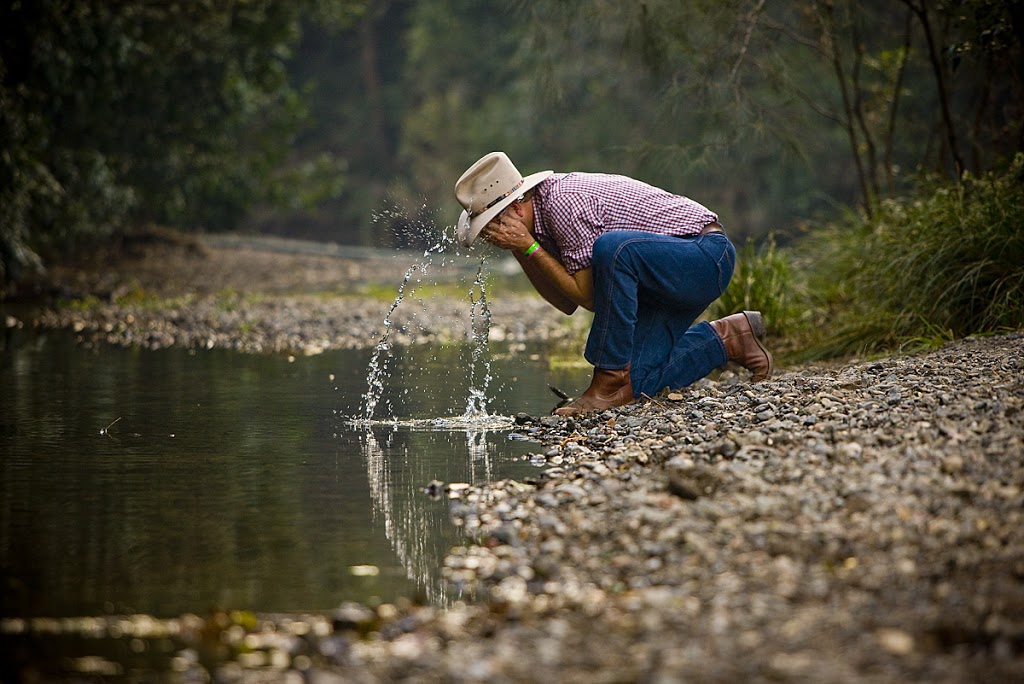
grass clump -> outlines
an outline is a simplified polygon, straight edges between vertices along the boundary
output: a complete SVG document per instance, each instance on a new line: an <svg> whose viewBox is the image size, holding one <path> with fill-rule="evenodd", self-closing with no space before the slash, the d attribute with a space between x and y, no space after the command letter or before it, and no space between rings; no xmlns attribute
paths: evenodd
<svg viewBox="0 0 1024 684"><path fill-rule="evenodd" d="M803 329L807 358L924 348L967 335L1024 327L1024 155L1019 155L1004 170L977 177L965 176L960 183L929 184L915 197L882 201L871 221L852 216L805 239L798 250L811 297L811 325Z"/></svg>
<svg viewBox="0 0 1024 684"><path fill-rule="evenodd" d="M880 202L870 220L852 213L832 224L815 229L790 247L779 248L772 235L758 242L750 240L738 251L737 268L727 292L706 312L709 319L745 310L761 310L777 351L787 360L794 361L927 349L964 336L1024 328L1024 153L1001 169L978 177L966 175L958 183L926 181L914 195Z"/></svg>
<svg viewBox="0 0 1024 684"><path fill-rule="evenodd" d="M799 328L805 298L793 271L793 260L791 254L777 245L774 234L769 233L766 239L759 243L750 238L737 252L737 265L726 292L712 304L707 313L708 318L715 319L746 310L761 311L770 336L784 337Z"/></svg>

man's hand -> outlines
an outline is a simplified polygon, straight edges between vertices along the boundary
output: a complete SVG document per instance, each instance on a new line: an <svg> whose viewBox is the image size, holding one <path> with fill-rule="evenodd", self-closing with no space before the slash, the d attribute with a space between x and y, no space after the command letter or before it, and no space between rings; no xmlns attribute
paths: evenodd
<svg viewBox="0 0 1024 684"><path fill-rule="evenodd" d="M485 226L480 235L488 242L512 253L537 291L550 303L566 314L571 314L579 305L592 310L593 304L593 289L590 268L571 276L558 260L543 249L538 249L529 256L524 253L536 240L530 229L533 218L531 205L517 202L512 204Z"/></svg>
<svg viewBox="0 0 1024 684"><path fill-rule="evenodd" d="M502 249L523 251L533 243L535 238L531 233L527 225L512 212L504 211L481 230L482 237L488 242Z"/></svg>

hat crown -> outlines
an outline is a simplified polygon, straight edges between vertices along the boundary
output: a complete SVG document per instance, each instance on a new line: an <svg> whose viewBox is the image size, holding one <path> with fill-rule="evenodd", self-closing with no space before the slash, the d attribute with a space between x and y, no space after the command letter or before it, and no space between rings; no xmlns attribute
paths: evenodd
<svg viewBox="0 0 1024 684"><path fill-rule="evenodd" d="M510 196L524 184L524 178L504 152L493 152L480 159L461 176L456 184L455 192L457 199L471 217L475 217L502 200Z"/></svg>

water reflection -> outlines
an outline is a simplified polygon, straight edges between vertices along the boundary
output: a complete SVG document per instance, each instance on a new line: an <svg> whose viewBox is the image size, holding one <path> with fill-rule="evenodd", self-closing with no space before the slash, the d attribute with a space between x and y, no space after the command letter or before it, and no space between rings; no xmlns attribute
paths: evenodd
<svg viewBox="0 0 1024 684"><path fill-rule="evenodd" d="M367 430L361 437L375 519L383 521L385 535L406 570L407 576L423 589L428 601L436 602L443 599L443 589L438 581L436 569L436 555L429 553L425 547L435 516L432 510L425 510L424 497L415 497L415 491L405 493L404 497L397 495L395 477L389 464L388 452L393 449L394 430L384 434L384 448L379 443L371 431Z"/></svg>
<svg viewBox="0 0 1024 684"><path fill-rule="evenodd" d="M405 569L407 576L429 602L440 605L448 604L453 598L441 576L441 567L448 549L460 542L460 532L453 527L447 517L447 501L434 501L423 493L425 485L434 480L476 483L493 480L495 472L495 452L501 440L508 442L503 433L497 434L485 429L467 429L463 431L435 430L395 425L374 430L366 429L360 435L375 519L383 523L384 533ZM460 462L437 463L421 457L429 452L414 442L455 441L465 436L466 458ZM504 477L521 477L535 473L535 469L519 457L511 457L505 452L501 470ZM456 447L455 459L462 459Z"/></svg>
<svg viewBox="0 0 1024 684"><path fill-rule="evenodd" d="M398 356L385 396L407 422L356 429L344 425L345 417L358 415L369 352L334 352L308 358L256 357L224 351L142 350L81 346L70 335L0 337L0 614L61 616L135 611L168 616L220 607L270 611L329 610L345 600L393 599L416 592L437 601L448 600L438 578L445 551L462 540L448 519L447 502L431 500L420 490L433 479L450 482L523 477L533 470L523 458L535 445L507 440L507 428L459 422L469 388L465 375L467 346L420 348ZM547 382L572 389L586 380L554 375L528 352L494 361L490 401L494 414L545 413L552 404ZM378 574L352 574L358 566L375 566ZM437 416L457 416L438 424Z"/></svg>

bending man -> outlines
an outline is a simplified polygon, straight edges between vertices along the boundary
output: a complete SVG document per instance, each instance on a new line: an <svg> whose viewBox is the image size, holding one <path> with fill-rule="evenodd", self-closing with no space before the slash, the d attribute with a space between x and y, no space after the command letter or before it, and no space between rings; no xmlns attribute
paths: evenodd
<svg viewBox="0 0 1024 684"><path fill-rule="evenodd" d="M551 304L568 315L581 306L595 313L584 356L595 367L591 386L579 397L555 411L561 415L575 415L630 403L635 397L652 396L665 387L686 387L731 360L751 370L755 382L771 377L773 358L760 341L765 329L759 312L746 312L694 325L699 315L726 290L735 266L735 250L712 211L692 200L621 175L543 171L524 178L503 152L492 152L479 160L458 179L454 193L464 209L458 224L459 240L468 248L478 237L513 254L538 292Z"/></svg>

